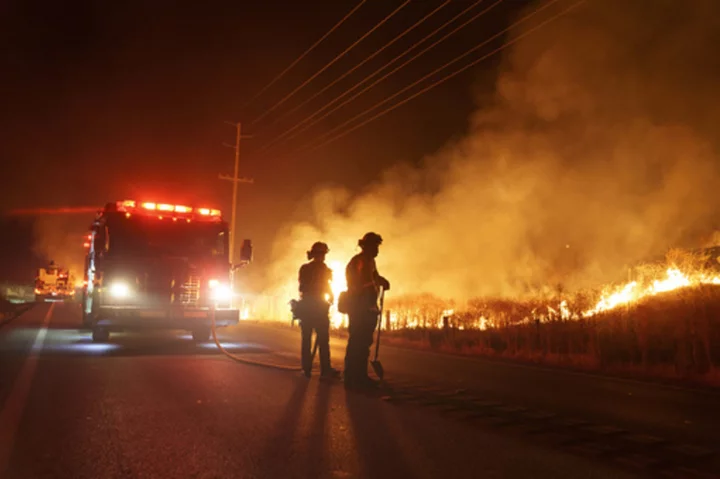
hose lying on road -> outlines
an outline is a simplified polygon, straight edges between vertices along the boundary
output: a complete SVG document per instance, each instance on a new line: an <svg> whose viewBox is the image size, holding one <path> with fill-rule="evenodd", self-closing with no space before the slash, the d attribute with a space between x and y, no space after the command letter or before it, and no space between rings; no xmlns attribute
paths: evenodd
<svg viewBox="0 0 720 479"><path fill-rule="evenodd" d="M221 352L234 361L245 364L295 372L302 371L302 367L295 367L278 364L269 363L247 359L234 354L226 350L219 341L216 332L215 308L211 308L211 331L215 343Z"/></svg>

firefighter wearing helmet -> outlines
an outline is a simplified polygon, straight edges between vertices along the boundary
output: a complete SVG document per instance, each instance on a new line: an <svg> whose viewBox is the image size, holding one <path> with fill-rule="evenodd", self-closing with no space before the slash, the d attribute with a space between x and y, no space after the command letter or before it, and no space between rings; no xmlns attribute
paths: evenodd
<svg viewBox="0 0 720 479"><path fill-rule="evenodd" d="M310 350L313 330L316 334L316 345L319 350L321 374L322 377L336 377L340 374L331 367L329 344L329 308L334 299L331 287L332 271L324 262L329 249L326 243L320 242L315 242L307 253L308 263L302 265L299 272L300 311L299 315L301 330L301 364L305 375L310 378L314 353Z"/></svg>
<svg viewBox="0 0 720 479"><path fill-rule="evenodd" d="M382 240L381 236L370 231L357 242L362 251L352 258L346 268L347 291L349 302L348 314L349 318L349 336L346 350L344 380L347 387L372 387L376 384L368 375L368 360L379 313L378 304L378 298L381 286L384 290L390 290L390 283L378 273L375 262Z"/></svg>

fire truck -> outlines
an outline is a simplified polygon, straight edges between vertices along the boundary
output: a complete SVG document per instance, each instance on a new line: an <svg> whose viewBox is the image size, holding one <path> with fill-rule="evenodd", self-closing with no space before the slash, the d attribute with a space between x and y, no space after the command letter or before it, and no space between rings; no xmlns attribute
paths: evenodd
<svg viewBox="0 0 720 479"><path fill-rule="evenodd" d="M97 215L92 224L86 245L85 273L81 304L84 328L92 330L93 342L107 341L112 331L159 329L175 329L190 331L196 341L207 341L211 335L212 314L217 328L238 324L240 312L233 307L233 293L230 281L234 270L249 263L252 258L252 245L249 239L243 241L240 264L230 264L228 251L229 241L228 227L219 210L203 207L199 208L181 205L126 200L107 204Z"/></svg>
<svg viewBox="0 0 720 479"><path fill-rule="evenodd" d="M35 290L34 290L36 301L61 300L72 298L75 294L74 285L71 281L70 272L55 265L54 261L50 261L47 267L38 269L35 281Z"/></svg>

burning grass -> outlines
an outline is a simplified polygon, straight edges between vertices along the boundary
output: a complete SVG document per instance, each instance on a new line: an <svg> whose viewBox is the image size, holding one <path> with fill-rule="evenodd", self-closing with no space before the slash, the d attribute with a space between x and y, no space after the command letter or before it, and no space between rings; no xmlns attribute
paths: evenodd
<svg viewBox="0 0 720 479"><path fill-rule="evenodd" d="M720 384L720 277L717 266L720 250L697 254L673 249L664 260L631 268L627 281L596 290L572 294L538 295L522 299L494 298L477 298L462 302L427 294L388 296L385 301L386 313L382 323L389 344L457 354L476 355L531 361L544 364L611 372L631 372L649 376L688 379ZM335 331L343 335L345 318L333 311Z"/></svg>
<svg viewBox="0 0 720 479"><path fill-rule="evenodd" d="M468 309L448 317L443 328L392 328L385 336L389 344L460 354L517 359L545 364L611 372L635 372L645 375L688 379L717 383L720 361L720 285L702 284L655 294L626 305L589 316L582 316L584 308L566 303L565 310L547 314L538 312L550 309L539 300L520 302L502 300L470 302ZM483 329L475 327L478 317L484 318ZM432 301L427 310L436 308ZM413 310L424 310L416 304Z"/></svg>

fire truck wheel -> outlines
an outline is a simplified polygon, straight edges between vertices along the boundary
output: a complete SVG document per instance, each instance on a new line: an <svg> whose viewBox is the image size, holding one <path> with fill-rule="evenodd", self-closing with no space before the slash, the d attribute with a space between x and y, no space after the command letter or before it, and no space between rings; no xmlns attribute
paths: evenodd
<svg viewBox="0 0 720 479"><path fill-rule="evenodd" d="M97 294L93 293L91 300L92 300L90 314L85 312L86 307L88 298L86 293L83 294L83 299L81 303L82 313L82 324L84 329L91 330L93 329L93 318L97 318L97 307L98 303Z"/></svg>
<svg viewBox="0 0 720 479"><path fill-rule="evenodd" d="M94 327L92 334L92 338L93 342L107 342L109 339L109 330L102 328L96 327L95 329Z"/></svg>
<svg viewBox="0 0 720 479"><path fill-rule="evenodd" d="M192 334L194 340L200 342L205 342L209 341L211 334L211 332L209 328L204 328L202 329L198 329L193 331Z"/></svg>

